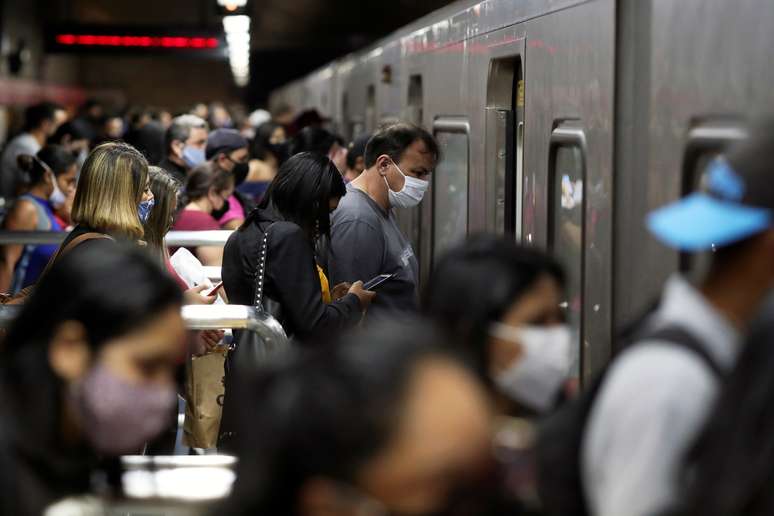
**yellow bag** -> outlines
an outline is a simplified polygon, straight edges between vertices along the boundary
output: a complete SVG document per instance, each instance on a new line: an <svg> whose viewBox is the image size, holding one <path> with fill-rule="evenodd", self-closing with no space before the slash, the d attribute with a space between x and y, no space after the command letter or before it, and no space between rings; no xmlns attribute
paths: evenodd
<svg viewBox="0 0 774 516"><path fill-rule="evenodd" d="M201 356L190 358L186 372L186 406L184 427L183 444L190 447L207 449L216 447L218 439L225 390L224 383L224 368L226 352L215 352Z"/></svg>
<svg viewBox="0 0 774 516"><path fill-rule="evenodd" d="M320 280L322 294L322 298L324 303L329 304L332 302L332 298L328 279L323 270L318 264L317 268Z"/></svg>

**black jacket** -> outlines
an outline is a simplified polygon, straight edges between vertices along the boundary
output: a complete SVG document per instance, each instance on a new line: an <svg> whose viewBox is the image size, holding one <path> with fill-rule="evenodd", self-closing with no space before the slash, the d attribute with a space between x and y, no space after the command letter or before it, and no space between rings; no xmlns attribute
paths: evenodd
<svg viewBox="0 0 774 516"><path fill-rule="evenodd" d="M326 337L337 331L356 324L362 316L358 298L351 293L331 304L326 304L322 301L321 290L312 244L299 226L291 222L285 221L271 211L258 209L243 227L233 233L225 246L222 268L222 278L230 303L234 304L253 305L255 293L255 276L265 230L271 225L268 242L264 295L280 304L282 312L282 322L286 332L300 342L318 337Z"/></svg>

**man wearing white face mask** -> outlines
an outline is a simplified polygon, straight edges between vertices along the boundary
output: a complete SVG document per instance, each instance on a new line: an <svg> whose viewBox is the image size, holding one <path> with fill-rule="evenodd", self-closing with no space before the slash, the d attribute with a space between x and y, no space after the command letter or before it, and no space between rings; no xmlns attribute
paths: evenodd
<svg viewBox="0 0 774 516"><path fill-rule="evenodd" d="M194 115L182 115L173 119L172 123L165 133L166 156L159 164L159 166L184 185L188 174L192 169L206 161L205 150L208 138L208 125L206 121Z"/></svg>
<svg viewBox="0 0 774 516"><path fill-rule="evenodd" d="M332 218L329 273L334 284L361 280L366 281L381 274L395 275L378 287L378 294L369 310L369 314L417 310L418 263L409 240L399 229L393 208L410 208L419 205L428 187L430 176L439 158L438 146L432 135L420 127L399 123L380 129L368 142L365 153L365 170L359 177L347 185L347 194L341 201Z"/></svg>

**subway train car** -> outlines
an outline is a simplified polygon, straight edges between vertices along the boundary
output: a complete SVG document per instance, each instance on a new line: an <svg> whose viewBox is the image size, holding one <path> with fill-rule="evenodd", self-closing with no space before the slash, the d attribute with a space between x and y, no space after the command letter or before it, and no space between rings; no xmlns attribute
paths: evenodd
<svg viewBox="0 0 774 516"><path fill-rule="evenodd" d="M273 93L271 103L286 102L298 108L315 108L332 119L336 130L348 138L376 128L382 123L404 118L433 130L444 152L425 203L399 216L404 230L412 238L425 278L440 253L449 245L476 231L498 232L525 243L546 247L567 266L569 277L566 307L576 329L580 372L585 379L610 360L614 333L655 300L664 281L673 271L697 268L701 260L691 260L658 244L648 233L643 224L647 211L680 197L699 184L702 165L728 145L744 137L754 118L774 112L774 68L771 53L774 43L774 3L770 0L490 0L458 2L413 23L358 53L344 57Z"/></svg>

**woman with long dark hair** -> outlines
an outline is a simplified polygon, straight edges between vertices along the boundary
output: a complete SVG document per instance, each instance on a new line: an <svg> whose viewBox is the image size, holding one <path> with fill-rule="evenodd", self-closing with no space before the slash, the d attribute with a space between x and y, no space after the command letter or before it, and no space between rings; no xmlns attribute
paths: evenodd
<svg viewBox="0 0 774 516"><path fill-rule="evenodd" d="M173 373L183 351L185 328L180 316L181 290L143 250L133 245L116 245L100 247L79 246L59 260L42 279L9 330L0 348L0 514L43 515L45 507L61 498L92 492L91 481L101 459L141 452L144 444L169 425L169 414L176 401Z"/></svg>
<svg viewBox="0 0 774 516"><path fill-rule="evenodd" d="M229 239L224 250L222 273L226 292L231 303L249 305L255 303L256 275L264 274L264 297L278 303L281 314L280 321L287 332L301 342L322 332L339 329L356 324L375 294L363 289L362 281L347 287L346 294L327 305L323 300L323 289L314 254L316 238L330 233L330 212L336 208L339 200L347 192L340 174L328 157L302 153L288 160L280 169L259 207L250 213L244 223ZM265 237L267 243L265 271L260 270L262 248Z"/></svg>

